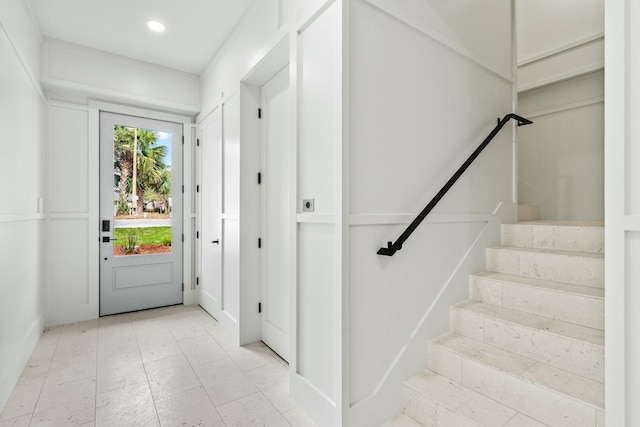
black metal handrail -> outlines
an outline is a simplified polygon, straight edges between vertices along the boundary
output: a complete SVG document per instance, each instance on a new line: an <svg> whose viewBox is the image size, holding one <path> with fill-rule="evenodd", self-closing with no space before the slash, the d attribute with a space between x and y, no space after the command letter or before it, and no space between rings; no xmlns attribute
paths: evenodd
<svg viewBox="0 0 640 427"><path fill-rule="evenodd" d="M498 122L495 128L491 132L440 190L400 236L395 242L388 242L388 246L379 249L377 254L381 255L392 256L399 250L402 249L402 245L449 190L471 164L506 124L512 119L516 120L519 126L531 124L534 122L513 113L512 113L505 115L502 119L498 118Z"/></svg>

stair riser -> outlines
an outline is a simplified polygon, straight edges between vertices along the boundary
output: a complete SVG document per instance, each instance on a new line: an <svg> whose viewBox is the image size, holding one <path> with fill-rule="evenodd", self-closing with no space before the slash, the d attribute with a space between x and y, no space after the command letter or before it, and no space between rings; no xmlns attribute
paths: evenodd
<svg viewBox="0 0 640 427"><path fill-rule="evenodd" d="M518 205L518 221L535 221L539 219L539 211L538 206L528 205Z"/></svg>
<svg viewBox="0 0 640 427"><path fill-rule="evenodd" d="M462 357L440 346L430 352L429 366L433 371L436 366L450 365L439 373L445 377L455 371L453 380L484 395L548 425L561 427L570 426L577 426L596 427L596 408L500 371Z"/></svg>
<svg viewBox="0 0 640 427"><path fill-rule="evenodd" d="M452 307L451 312L451 327L453 332L479 341L550 365L576 374L595 381L604 382L604 347L554 334L544 330L531 328L478 314Z"/></svg>
<svg viewBox="0 0 640 427"><path fill-rule="evenodd" d="M600 298L571 294L544 288L539 288L477 277L471 276L469 282L471 299L494 305L569 322L597 329L604 329L604 300Z"/></svg>
<svg viewBox="0 0 640 427"><path fill-rule="evenodd" d="M403 394L404 408L403 413L412 418L419 423L426 427L481 427L480 425L456 413L432 400L428 397L422 394L417 392L410 387L403 385Z"/></svg>
<svg viewBox="0 0 640 427"><path fill-rule="evenodd" d="M403 384L403 398L404 406L403 413L425 426L437 426L437 403L435 402L411 388Z"/></svg>
<svg viewBox="0 0 640 427"><path fill-rule="evenodd" d="M569 255L550 253L528 252L521 252L495 248L487 248L486 253L486 267L488 271L559 282L603 288L604 284L604 259L597 257L585 257L577 255Z"/></svg>
<svg viewBox="0 0 640 427"><path fill-rule="evenodd" d="M594 253L604 253L604 229L600 227L560 226L540 225L511 224L503 224L501 230L501 240L503 246L511 246L523 248L545 249Z"/></svg>

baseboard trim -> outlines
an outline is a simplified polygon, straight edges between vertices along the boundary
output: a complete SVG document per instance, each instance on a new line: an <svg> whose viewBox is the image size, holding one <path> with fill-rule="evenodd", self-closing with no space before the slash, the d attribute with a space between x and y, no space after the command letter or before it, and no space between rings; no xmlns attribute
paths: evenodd
<svg viewBox="0 0 640 427"><path fill-rule="evenodd" d="M21 344L21 348L16 351L14 359L6 372L0 381L0 413L2 412L8 401L22 373L36 346L44 328L44 313L40 313L33 321Z"/></svg>

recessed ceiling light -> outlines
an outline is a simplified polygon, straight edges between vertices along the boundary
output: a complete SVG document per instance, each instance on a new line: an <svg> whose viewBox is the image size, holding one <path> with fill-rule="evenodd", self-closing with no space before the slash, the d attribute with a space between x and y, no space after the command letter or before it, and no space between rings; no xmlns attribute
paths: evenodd
<svg viewBox="0 0 640 427"><path fill-rule="evenodd" d="M154 21L152 20L147 22L147 26L152 30L158 32L164 32L165 30L165 25L157 21Z"/></svg>

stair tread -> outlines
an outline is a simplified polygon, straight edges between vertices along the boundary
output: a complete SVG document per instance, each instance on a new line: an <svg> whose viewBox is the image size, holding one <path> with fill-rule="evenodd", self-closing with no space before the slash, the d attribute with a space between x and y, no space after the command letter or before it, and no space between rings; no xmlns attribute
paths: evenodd
<svg viewBox="0 0 640 427"><path fill-rule="evenodd" d="M413 419L405 414L401 414L401 415L394 419L384 424L383 427L421 427L422 425Z"/></svg>
<svg viewBox="0 0 640 427"><path fill-rule="evenodd" d="M604 347L604 331L559 320L493 305L471 300L469 300L453 305L453 307L473 312L485 316L493 317L508 322L517 324L531 328L540 330L597 346Z"/></svg>
<svg viewBox="0 0 640 427"><path fill-rule="evenodd" d="M604 221L573 221L551 220L533 220L531 221L520 221L515 224L510 225L532 225L562 227L562 226L571 227L583 227L604 228Z"/></svg>
<svg viewBox="0 0 640 427"><path fill-rule="evenodd" d="M525 381L564 395L576 400L586 403L599 409L604 408L604 385L600 383L538 361L456 334L448 334L432 341L433 345L441 346L456 354L518 378Z"/></svg>
<svg viewBox="0 0 640 427"><path fill-rule="evenodd" d="M549 249L527 248L511 246L495 246L488 249L526 253L536 253L556 255L564 256L593 258L600 259L604 259L604 253L600 253L582 252L559 250Z"/></svg>
<svg viewBox="0 0 640 427"><path fill-rule="evenodd" d="M588 286L578 285L541 279L530 277L512 275L503 273L485 271L471 275L471 277L476 277L514 284L546 289L559 292L600 299L604 299L604 289Z"/></svg>
<svg viewBox="0 0 640 427"><path fill-rule="evenodd" d="M502 427L518 412L502 404L430 370L425 371L406 380L404 384L412 389L456 413L483 426L492 427Z"/></svg>

